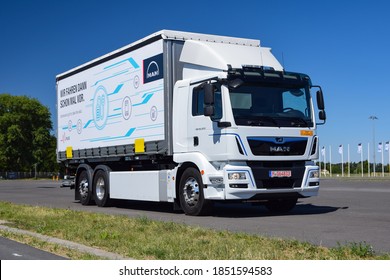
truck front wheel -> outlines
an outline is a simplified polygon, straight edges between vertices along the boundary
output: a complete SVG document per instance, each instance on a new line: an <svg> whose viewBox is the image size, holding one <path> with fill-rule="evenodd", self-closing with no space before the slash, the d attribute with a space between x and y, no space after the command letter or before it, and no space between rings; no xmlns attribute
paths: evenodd
<svg viewBox="0 0 390 280"><path fill-rule="evenodd" d="M212 202L204 198L203 191L204 187L201 176L198 170L191 167L186 169L183 173L180 181L179 190L180 205L183 210L185 214L195 216L208 214L212 208Z"/></svg>
<svg viewBox="0 0 390 280"><path fill-rule="evenodd" d="M106 171L102 170L98 170L95 175L94 178L94 198L96 203L99 207L103 207L108 206L110 201L109 194L109 185L108 174Z"/></svg>
<svg viewBox="0 0 390 280"><path fill-rule="evenodd" d="M77 183L78 181L77 190L80 195L80 201L82 205L87 205L91 204L92 200L92 193L90 189L90 184L88 176L87 171L83 170L80 174Z"/></svg>

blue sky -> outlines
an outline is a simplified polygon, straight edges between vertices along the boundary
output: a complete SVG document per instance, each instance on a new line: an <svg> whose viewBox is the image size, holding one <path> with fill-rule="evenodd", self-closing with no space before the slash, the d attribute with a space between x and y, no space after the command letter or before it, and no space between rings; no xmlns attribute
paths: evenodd
<svg viewBox="0 0 390 280"><path fill-rule="evenodd" d="M376 143L390 141L390 88L389 84L390 46L390 5L388 1L307 1L264 1L260 0L238 1L177 1L129 1L122 0L100 1L69 0L65 1L34 0L2 0L0 4L0 92L35 97L50 109L55 125L55 76L72 68L162 29L167 29L260 39L263 46L271 47L275 56L282 62L282 56L286 70L306 73L310 75L314 84L320 84L324 91L328 119L326 125L319 127L320 145L327 147L327 159L330 145L332 149L332 162L341 162L341 156L337 153L340 143L345 147L344 161L347 159L346 146L350 145L351 161L360 161L357 151L357 143L363 143L365 159L367 156L367 145L370 141L372 159L373 123L369 116L374 115L379 119L375 121L375 133Z"/></svg>

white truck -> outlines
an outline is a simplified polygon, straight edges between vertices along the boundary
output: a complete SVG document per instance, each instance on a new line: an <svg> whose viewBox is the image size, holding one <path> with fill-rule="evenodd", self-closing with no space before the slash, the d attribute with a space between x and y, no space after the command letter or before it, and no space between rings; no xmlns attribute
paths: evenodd
<svg viewBox="0 0 390 280"><path fill-rule="evenodd" d="M58 144L57 159L75 174L75 199L86 205L94 202L103 208L116 199L169 202L189 215L200 215L208 213L214 202L253 202L262 203L271 211L289 211L296 205L297 199L317 195L319 188L319 169L314 162L318 157L319 140L316 131L317 122L325 123L324 101L321 87L312 85L309 76L300 73L286 72L271 52L270 48L261 47L259 40L228 37L166 30L162 30L115 51L56 76L57 96ZM318 118L314 112L313 99L318 104ZM314 98L310 92L314 87L317 92Z"/></svg>

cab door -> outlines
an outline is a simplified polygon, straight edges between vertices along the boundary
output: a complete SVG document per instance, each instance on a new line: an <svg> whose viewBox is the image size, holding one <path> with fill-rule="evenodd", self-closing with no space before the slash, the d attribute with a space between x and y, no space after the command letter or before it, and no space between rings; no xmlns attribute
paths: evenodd
<svg viewBox="0 0 390 280"><path fill-rule="evenodd" d="M204 101L205 91L203 86L198 84L190 87L190 109L187 129L188 127L189 145L189 152L199 152L206 156L210 161L215 160L225 154L226 154L226 145L223 138L222 129L218 127L218 123L223 117L221 87L219 86L215 86L214 111L214 115L210 117L204 115Z"/></svg>

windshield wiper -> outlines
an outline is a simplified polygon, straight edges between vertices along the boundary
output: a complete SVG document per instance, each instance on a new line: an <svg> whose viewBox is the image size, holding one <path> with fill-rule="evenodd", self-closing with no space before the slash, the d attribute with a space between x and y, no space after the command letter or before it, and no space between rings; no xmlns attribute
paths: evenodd
<svg viewBox="0 0 390 280"><path fill-rule="evenodd" d="M273 118L269 116L257 116L255 118L257 119L253 120L249 120L247 121L248 125L255 126L266 126L267 122L269 123L267 124L271 123L276 126L279 126L278 122Z"/></svg>
<svg viewBox="0 0 390 280"><path fill-rule="evenodd" d="M310 123L304 119L299 117L295 117L291 118L292 117L288 118L293 120L291 120L291 125L293 126L302 127L300 126L305 127L310 127L311 123L310 121Z"/></svg>

